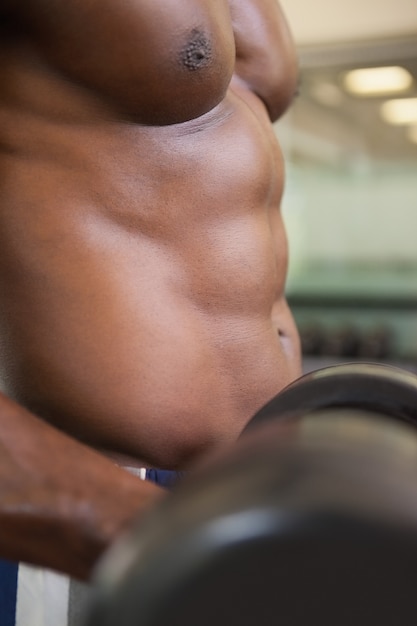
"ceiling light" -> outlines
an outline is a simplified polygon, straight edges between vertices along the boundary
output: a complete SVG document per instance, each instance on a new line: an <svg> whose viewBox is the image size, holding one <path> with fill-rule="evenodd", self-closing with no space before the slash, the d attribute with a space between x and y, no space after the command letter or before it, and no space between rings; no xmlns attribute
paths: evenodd
<svg viewBox="0 0 417 626"><path fill-rule="evenodd" d="M389 100L382 104L381 109L382 118L389 123L398 125L403 124L417 124L417 97L407 98Z"/></svg>
<svg viewBox="0 0 417 626"><path fill-rule="evenodd" d="M343 83L346 90L355 95L362 96L374 96L402 92L410 88L413 82L411 74L405 69L399 66L367 68L353 70L347 73L343 79Z"/></svg>
<svg viewBox="0 0 417 626"><path fill-rule="evenodd" d="M417 125L410 127L407 134L409 140L412 142L417 144Z"/></svg>

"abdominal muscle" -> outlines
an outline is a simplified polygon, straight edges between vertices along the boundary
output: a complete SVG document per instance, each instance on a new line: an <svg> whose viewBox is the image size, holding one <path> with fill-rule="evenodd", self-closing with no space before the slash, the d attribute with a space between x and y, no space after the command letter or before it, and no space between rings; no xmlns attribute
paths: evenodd
<svg viewBox="0 0 417 626"><path fill-rule="evenodd" d="M7 393L55 425L114 457L161 467L183 467L207 450L235 439L251 416L276 393L299 374L298 337L283 295L288 251L279 209L282 187L282 161L263 107L252 95L232 90L223 104L198 120L168 127L152 128L106 122L93 125L63 124L37 117L29 122L31 131L20 145L18 135L8 137L14 148L14 156L3 156L0 264L0 312L1 370Z"/></svg>

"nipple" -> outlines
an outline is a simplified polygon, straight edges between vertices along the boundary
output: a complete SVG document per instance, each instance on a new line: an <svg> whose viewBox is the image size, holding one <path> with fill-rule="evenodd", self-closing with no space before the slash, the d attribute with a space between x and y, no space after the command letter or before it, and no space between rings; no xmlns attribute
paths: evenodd
<svg viewBox="0 0 417 626"><path fill-rule="evenodd" d="M211 58L212 50L210 41L206 35L201 31L197 29L193 29L188 42L181 54L181 60L183 65L190 71L198 70L208 64Z"/></svg>

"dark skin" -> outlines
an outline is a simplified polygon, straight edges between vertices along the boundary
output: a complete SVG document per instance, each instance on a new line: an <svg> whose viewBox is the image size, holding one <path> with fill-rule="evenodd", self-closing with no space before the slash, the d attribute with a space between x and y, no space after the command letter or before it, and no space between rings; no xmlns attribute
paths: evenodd
<svg viewBox="0 0 417 626"><path fill-rule="evenodd" d="M300 373L299 339L284 296L288 248L280 211L284 175L282 159L271 124L287 109L297 88L297 63L286 23L275 0L88 0L15 0L5 3L0 54L0 372L7 396L0 402L0 552L3 556L48 566L87 580L98 556L129 522L161 497L160 490L129 475L116 464L177 469L191 467L200 457L234 442L252 414Z"/></svg>

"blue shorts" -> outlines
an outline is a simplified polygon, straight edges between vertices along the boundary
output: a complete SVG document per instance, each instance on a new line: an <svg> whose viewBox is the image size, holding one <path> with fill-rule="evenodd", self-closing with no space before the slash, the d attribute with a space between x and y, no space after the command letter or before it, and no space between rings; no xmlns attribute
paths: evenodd
<svg viewBox="0 0 417 626"><path fill-rule="evenodd" d="M5 560L0 559L0 626L21 626L20 622L16 625L19 572L19 564ZM146 469L146 480L150 480L162 487L171 488L180 480L184 473L164 470ZM68 620L64 616L60 622L60 625L70 626L78 622L78 619L70 617L75 614L68 605ZM30 626L26 624L22 626Z"/></svg>

